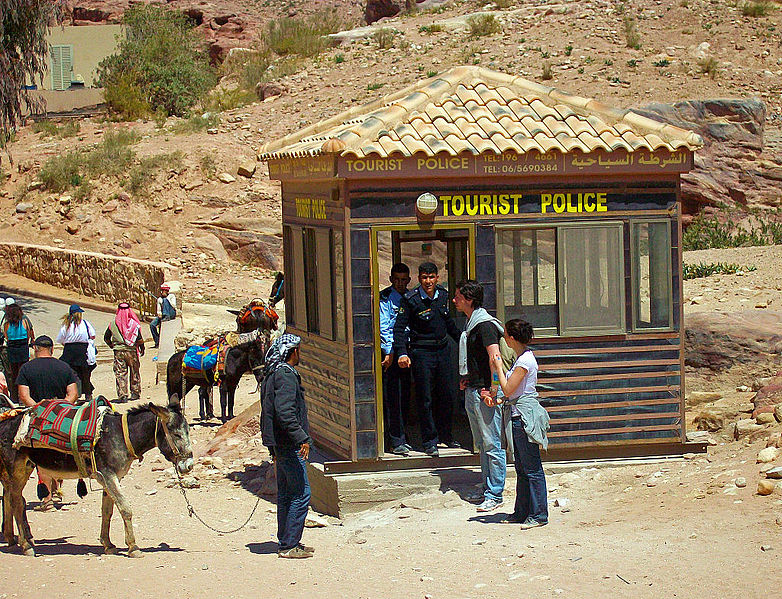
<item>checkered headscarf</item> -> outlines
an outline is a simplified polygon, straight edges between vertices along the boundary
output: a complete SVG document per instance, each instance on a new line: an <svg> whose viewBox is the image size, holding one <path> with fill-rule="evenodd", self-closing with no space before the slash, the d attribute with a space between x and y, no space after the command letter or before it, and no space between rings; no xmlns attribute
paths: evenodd
<svg viewBox="0 0 782 599"><path fill-rule="evenodd" d="M296 348L300 345L301 339L299 336L293 334L285 333L276 338L265 355L265 361L264 376L268 376L287 360L292 350Z"/></svg>

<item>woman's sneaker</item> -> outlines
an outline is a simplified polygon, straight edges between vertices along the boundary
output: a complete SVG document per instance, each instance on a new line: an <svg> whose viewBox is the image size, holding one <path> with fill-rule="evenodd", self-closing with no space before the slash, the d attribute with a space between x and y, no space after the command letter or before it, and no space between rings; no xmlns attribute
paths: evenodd
<svg viewBox="0 0 782 599"><path fill-rule="evenodd" d="M524 530L544 526L549 522L542 522L535 520L531 518L527 518L521 525L521 529Z"/></svg>
<svg viewBox="0 0 782 599"><path fill-rule="evenodd" d="M498 500L487 498L481 504L477 506L476 511L479 512L490 512L498 508L503 504L502 500Z"/></svg>
<svg viewBox="0 0 782 599"><path fill-rule="evenodd" d="M278 557L282 558L295 559L299 559L308 558L313 556L313 552L305 550L300 544L296 546L286 550L282 550L278 551Z"/></svg>

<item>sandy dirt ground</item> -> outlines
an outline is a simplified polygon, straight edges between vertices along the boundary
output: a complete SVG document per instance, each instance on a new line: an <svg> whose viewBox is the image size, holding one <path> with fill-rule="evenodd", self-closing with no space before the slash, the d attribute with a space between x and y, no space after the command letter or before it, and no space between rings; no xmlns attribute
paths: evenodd
<svg viewBox="0 0 782 599"><path fill-rule="evenodd" d="M498 520L512 509L515 479L507 480L504 506L496 514L480 515L463 497L474 488L445 488L404 508L401 501L340 520L328 517L328 527L307 529L303 541L317 548L313 560L280 560L276 554L276 505L264 495L248 526L234 534L216 534L188 515L180 491L170 485L169 465L155 449L130 471L123 485L133 508L137 539L146 557L133 561L124 554L102 557L99 540L100 493L95 484L86 499L77 500L74 482L66 482L64 504L51 513L28 512L39 557L24 557L14 549L0 545L0 599L45 593L47 597L278 597L437 598L534 596L539 597L770 597L782 570L782 491L763 498L756 493L761 467L755 460L766 439L733 441L726 424L707 454L654 463L640 462L618 467L591 467L549 475L550 525L527 532ZM687 311L743 308L760 302L753 295L762 290L764 301L778 298L780 248L748 248L727 253L687 254L685 261L729 261L756 265L757 270L742 276L711 277L686 282ZM186 492L198 513L215 528L230 529L244 522L258 499L246 483L246 472L269 459L261 447L251 460L226 458L221 472L199 459L193 474L199 486ZM708 372L688 371L688 389L721 391L725 402L737 407L748 402L753 393L735 390L771 369L769 365L741 366L716 376ZM196 456L202 455L218 429L217 422L197 423L197 398L192 391L186 407ZM149 354L142 362L143 401L165 402L164 386L154 384L154 365ZM101 360L95 375L98 391L113 397L113 377L109 360ZM257 400L252 379L245 377L237 393L237 413ZM115 514L112 540L123 547L121 522ZM36 505L33 480L25 491L31 507ZM766 426L766 434L782 430L780 423ZM555 507L555 500L565 500L565 507Z"/></svg>

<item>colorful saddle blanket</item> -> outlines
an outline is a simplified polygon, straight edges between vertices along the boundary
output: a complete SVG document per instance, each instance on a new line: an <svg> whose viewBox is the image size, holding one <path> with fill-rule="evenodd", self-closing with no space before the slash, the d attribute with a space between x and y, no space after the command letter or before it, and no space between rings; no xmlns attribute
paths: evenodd
<svg viewBox="0 0 782 599"><path fill-rule="evenodd" d="M187 348L183 360L183 366L192 369L201 371L213 369L217 363L219 348L219 342L212 345L198 346L191 346Z"/></svg>
<svg viewBox="0 0 782 599"><path fill-rule="evenodd" d="M273 308L269 306L261 299L255 299L242 308L238 315L236 320L238 325L245 324L252 318L253 318L255 313L260 312L266 315L271 321L273 329L277 330L277 325L279 317L278 313Z"/></svg>
<svg viewBox="0 0 782 599"><path fill-rule="evenodd" d="M101 395L87 404L75 405L63 400L43 400L30 409L30 419L29 432L27 438L31 445L36 446L45 445L52 449L69 452L73 451L71 444L71 430L80 408L84 407L77 424L76 442L78 451L83 452L90 452L98 432L98 425L101 408L108 408L112 410L110 402Z"/></svg>

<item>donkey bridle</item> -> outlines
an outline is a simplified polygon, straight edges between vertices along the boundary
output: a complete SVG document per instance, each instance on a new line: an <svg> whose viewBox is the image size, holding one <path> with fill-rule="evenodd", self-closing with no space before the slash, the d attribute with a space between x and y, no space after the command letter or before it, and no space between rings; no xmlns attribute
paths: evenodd
<svg viewBox="0 0 782 599"><path fill-rule="evenodd" d="M166 423L158 416L156 415L154 438L157 446L157 434L159 425L162 427L166 440L176 462L180 461L181 455L175 448L171 435ZM128 422L127 413L123 413L121 417L122 431L126 447L132 459L142 460L142 456L138 456L135 451L129 436Z"/></svg>

